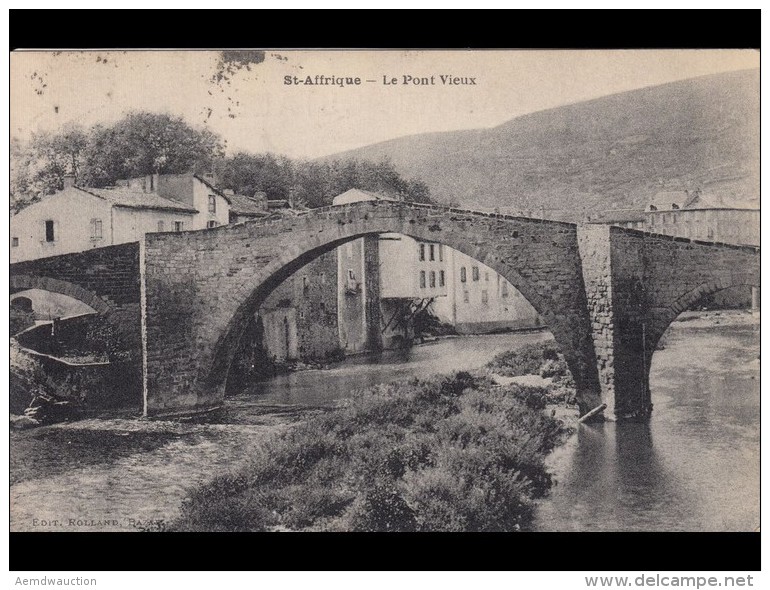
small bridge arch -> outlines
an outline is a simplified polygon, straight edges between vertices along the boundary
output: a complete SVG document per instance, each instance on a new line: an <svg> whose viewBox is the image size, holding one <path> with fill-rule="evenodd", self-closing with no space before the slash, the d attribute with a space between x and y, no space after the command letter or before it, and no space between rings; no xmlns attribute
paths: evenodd
<svg viewBox="0 0 770 590"><path fill-rule="evenodd" d="M74 283L67 281L44 276L22 275L11 275L9 279L10 293L15 293L31 289L38 289L71 297L87 305L100 314L105 315L109 314L114 310L114 306L100 297L94 292Z"/></svg>
<svg viewBox="0 0 770 590"><path fill-rule="evenodd" d="M756 247L709 242L616 227L603 229L607 233L611 250L612 318L615 327L612 342L613 373L612 388L604 393L614 406L614 413L618 418L647 419L652 409L649 384L651 360L660 338L678 315L706 296L728 288L742 286L760 287L760 249Z"/></svg>

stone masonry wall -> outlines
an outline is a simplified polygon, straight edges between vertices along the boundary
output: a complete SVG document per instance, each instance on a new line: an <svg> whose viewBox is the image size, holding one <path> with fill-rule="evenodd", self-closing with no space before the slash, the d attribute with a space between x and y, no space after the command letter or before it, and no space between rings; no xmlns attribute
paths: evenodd
<svg viewBox="0 0 770 590"><path fill-rule="evenodd" d="M112 307L139 303L139 243L129 243L93 249L83 252L68 254L15 263L10 266L10 276L30 276L41 280L42 286L36 288L46 289L44 279L53 279L77 286L90 292ZM77 297L77 291L71 289L66 295Z"/></svg>
<svg viewBox="0 0 770 590"><path fill-rule="evenodd" d="M142 344L141 317L140 244L135 242L92 249L87 251L21 262L11 265L9 283L12 292L34 288L66 295L79 300L95 309L99 314L94 320L105 329L103 333L122 360L113 364L113 369L105 373L109 377L91 394L120 405L125 403L136 404L141 396L141 382ZM87 343L81 347L87 351Z"/></svg>
<svg viewBox="0 0 770 590"><path fill-rule="evenodd" d="M613 294L610 237L609 226L601 225L580 225L578 232L578 240L583 269L589 316L601 391L601 397L592 401L595 407L601 403L606 403L608 407L604 414L608 416L614 415L615 383L614 334L614 324L615 320L612 299Z"/></svg>
<svg viewBox="0 0 770 590"><path fill-rule="evenodd" d="M326 358L339 348L339 342L337 322L337 265L334 251L322 255L309 263L283 282L267 298L260 308L260 312L285 307L295 308L297 313L297 330L299 359L306 362Z"/></svg>
<svg viewBox="0 0 770 590"><path fill-rule="evenodd" d="M368 350L375 351L383 350L381 326L380 283L379 235L367 235L364 239L364 275L365 311Z"/></svg>

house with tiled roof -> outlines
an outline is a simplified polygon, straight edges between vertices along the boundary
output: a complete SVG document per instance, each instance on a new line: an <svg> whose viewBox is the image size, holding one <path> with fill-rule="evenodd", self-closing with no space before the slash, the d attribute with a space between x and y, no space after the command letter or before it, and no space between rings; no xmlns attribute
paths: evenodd
<svg viewBox="0 0 770 590"><path fill-rule="evenodd" d="M207 229L230 223L231 198L217 188L206 177L190 173L186 174L162 175L157 174L117 181L115 186L96 188L77 186L72 177L66 177L64 189L23 209L11 217L11 262L82 251L93 248L141 240L146 233Z"/></svg>
<svg viewBox="0 0 770 590"><path fill-rule="evenodd" d="M230 223L236 223L242 221L264 217L268 215L268 200L265 192L257 192L251 197L235 193L230 188L223 191L230 203Z"/></svg>

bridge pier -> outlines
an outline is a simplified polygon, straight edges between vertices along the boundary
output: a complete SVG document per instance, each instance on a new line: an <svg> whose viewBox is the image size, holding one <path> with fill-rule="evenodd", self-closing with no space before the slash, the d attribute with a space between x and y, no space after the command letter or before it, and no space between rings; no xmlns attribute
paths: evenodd
<svg viewBox="0 0 770 590"><path fill-rule="evenodd" d="M638 250L620 247L618 236L613 236L613 228L605 225L586 224L578 226L578 241L589 313L601 393L601 402L607 404L604 417L619 420L646 420L650 418L651 409L648 372L650 355L645 323L646 309L645 290L640 271L644 265L633 264L629 257L629 252L639 254Z"/></svg>

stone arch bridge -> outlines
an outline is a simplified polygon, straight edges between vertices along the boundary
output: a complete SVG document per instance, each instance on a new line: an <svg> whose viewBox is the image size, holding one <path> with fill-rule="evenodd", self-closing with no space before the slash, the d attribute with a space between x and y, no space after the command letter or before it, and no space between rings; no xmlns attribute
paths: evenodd
<svg viewBox="0 0 770 590"><path fill-rule="evenodd" d="M374 234L393 232L450 246L484 263L508 279L540 313L564 353L576 383L581 414L604 402L618 419L647 417L650 411L649 364L658 340L677 315L706 295L732 286L760 286L759 248L698 241L609 226L575 224L392 201L368 201L197 231L145 235L145 241L11 265L11 288L38 283L90 301L97 311L114 315L116 310L136 309L142 348L144 414L149 415L185 414L221 406L228 372L246 320L282 281L317 256L351 240Z"/></svg>

